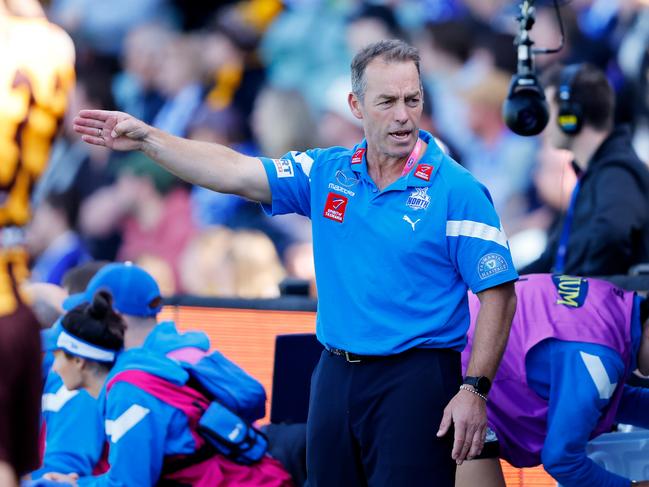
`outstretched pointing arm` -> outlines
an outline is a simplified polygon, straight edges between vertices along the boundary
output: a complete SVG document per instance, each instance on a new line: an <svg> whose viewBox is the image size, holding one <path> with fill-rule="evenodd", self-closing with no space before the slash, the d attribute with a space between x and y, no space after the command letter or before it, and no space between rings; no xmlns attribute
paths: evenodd
<svg viewBox="0 0 649 487"><path fill-rule="evenodd" d="M94 110L82 110L74 120L74 130L82 135L82 140L88 143L122 151L140 150L162 166L179 177L191 183L219 192L239 195L252 200L267 203L271 203L271 194L268 180L260 160L239 153L225 146L179 138L150 126L126 113L114 111Z"/></svg>

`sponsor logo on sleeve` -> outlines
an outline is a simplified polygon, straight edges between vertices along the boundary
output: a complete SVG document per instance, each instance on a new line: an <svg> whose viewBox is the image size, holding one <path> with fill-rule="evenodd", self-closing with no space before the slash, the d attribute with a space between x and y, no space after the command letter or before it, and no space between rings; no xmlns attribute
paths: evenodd
<svg viewBox="0 0 649 487"><path fill-rule="evenodd" d="M425 181L430 181L431 175L433 171L434 166L427 164L420 164L417 166L414 176Z"/></svg>
<svg viewBox="0 0 649 487"><path fill-rule="evenodd" d="M358 164L362 162L364 154L366 151L366 149L362 148L355 150L351 160L351 164Z"/></svg>
<svg viewBox="0 0 649 487"><path fill-rule="evenodd" d="M347 197L330 192L327 197L323 215L324 217L335 221L341 223L343 222L348 200Z"/></svg>
<svg viewBox="0 0 649 487"><path fill-rule="evenodd" d="M555 303L556 304L576 308L581 307L584 303L587 297L588 291L588 280L579 277L564 275L554 275L552 278L554 284L557 290L558 298Z"/></svg>
<svg viewBox="0 0 649 487"><path fill-rule="evenodd" d="M431 198L427 193L429 188L427 186L422 188L417 188L411 193L406 202L407 206L415 210L426 210L430 203Z"/></svg>
<svg viewBox="0 0 649 487"><path fill-rule="evenodd" d="M292 163L289 159L273 159L274 164L276 169L277 177L282 178L294 177L294 171Z"/></svg>
<svg viewBox="0 0 649 487"><path fill-rule="evenodd" d="M500 273L504 272L508 270L508 265L505 259L500 254L494 253L489 253L481 258L478 264L478 272L480 279L486 279Z"/></svg>

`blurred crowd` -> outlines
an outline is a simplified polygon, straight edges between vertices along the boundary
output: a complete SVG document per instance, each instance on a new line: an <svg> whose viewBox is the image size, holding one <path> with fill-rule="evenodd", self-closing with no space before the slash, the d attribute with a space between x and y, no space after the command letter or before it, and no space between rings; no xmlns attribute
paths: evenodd
<svg viewBox="0 0 649 487"><path fill-rule="evenodd" d="M96 2L91 0L50 0L46 15L70 34L76 46L76 83L63 129L53 147L48 168L36 189L33 218L26 235L32 256L32 280L59 284L67 269L89 260L134 261L154 275L165 295L183 293L206 296L273 297L280 295L280 283L291 278L314 282L309 220L293 215L270 219L257 204L187 185L139 153L121 154L83 143L72 130L71 117L84 108L119 109L176 135L229 145L246 154L279 157L292 150L337 145L351 147L362 139L361 123L351 115L347 103L350 58L364 45L383 38L403 38L420 48L425 95L425 114L421 126L441 139L455 159L471 171L490 190L508 236L517 267L533 261L544 249L547 229L567 207L575 180L570 153L551 147L542 136L526 138L515 135L504 125L500 109L516 66L517 1L511 0L399 0L367 3L351 0L251 0L208 2L153 0ZM638 0L560 0L566 44L558 54L536 56L539 71L554 63L590 62L605 71L617 94L616 122L633 126L636 149L643 160L649 159L649 99L646 95L649 29L649 2ZM531 36L537 47L558 47L562 33L552 1L538 1Z"/></svg>

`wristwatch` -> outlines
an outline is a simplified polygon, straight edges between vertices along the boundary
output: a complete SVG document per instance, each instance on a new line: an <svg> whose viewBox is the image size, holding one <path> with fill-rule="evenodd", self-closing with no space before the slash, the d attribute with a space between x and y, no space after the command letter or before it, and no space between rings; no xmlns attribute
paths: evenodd
<svg viewBox="0 0 649 487"><path fill-rule="evenodd" d="M471 385L477 392L485 396L487 395L491 387L491 383L490 379L484 376L465 376L462 384Z"/></svg>

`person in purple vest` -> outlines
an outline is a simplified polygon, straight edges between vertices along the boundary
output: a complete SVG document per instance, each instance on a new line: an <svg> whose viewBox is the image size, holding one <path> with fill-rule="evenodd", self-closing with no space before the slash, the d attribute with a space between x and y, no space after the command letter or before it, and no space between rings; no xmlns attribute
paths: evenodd
<svg viewBox="0 0 649 487"><path fill-rule="evenodd" d="M457 469L457 486L497 487L505 485L499 457L516 467L530 467L542 464L547 472L563 486L627 487L631 484L649 486L649 481L627 479L606 470L587 457L586 446L589 440L611 429L614 421L649 428L649 390L625 386L626 379L636 369L646 375L649 371L648 303L635 294L604 281L563 275L537 274L524 276L516 283L518 303L508 344L488 397L487 409L489 430L483 453ZM463 353L463 361L466 366L473 342L473 326L479 306L479 300L472 294L469 298L472 320L468 344Z"/></svg>

